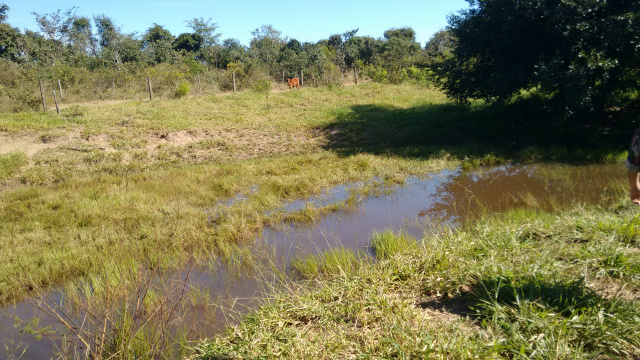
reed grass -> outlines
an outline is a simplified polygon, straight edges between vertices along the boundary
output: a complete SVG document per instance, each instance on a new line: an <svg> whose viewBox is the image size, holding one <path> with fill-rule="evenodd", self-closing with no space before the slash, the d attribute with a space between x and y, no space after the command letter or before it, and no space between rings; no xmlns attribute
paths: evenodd
<svg viewBox="0 0 640 360"><path fill-rule="evenodd" d="M368 256L364 253L346 249L342 247L338 247L323 251L318 255L311 255L301 258L296 258L291 261L291 266L298 275L305 279L311 279L320 276L325 276L351 274L355 274L361 266L369 260Z"/></svg>
<svg viewBox="0 0 640 360"><path fill-rule="evenodd" d="M374 232L371 237L371 246L375 254L378 259L387 259L399 253L403 253L407 251L412 251L417 250L418 245L416 240L404 234L394 234L392 231L388 230L383 232Z"/></svg>

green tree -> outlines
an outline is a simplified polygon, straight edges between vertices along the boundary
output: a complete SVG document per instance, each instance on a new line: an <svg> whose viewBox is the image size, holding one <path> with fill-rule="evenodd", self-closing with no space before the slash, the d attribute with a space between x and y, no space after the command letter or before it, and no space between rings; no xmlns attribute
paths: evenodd
<svg viewBox="0 0 640 360"><path fill-rule="evenodd" d="M415 41L415 31L409 27L388 30L383 34L386 41L382 46L382 58L384 66L389 70L389 80L393 82L402 82L406 77L406 69L415 62L415 56L420 50L420 44Z"/></svg>
<svg viewBox="0 0 640 360"><path fill-rule="evenodd" d="M186 53L194 53L198 51L201 47L205 39L200 35L196 33L183 33L177 37L173 43L173 46L176 51L182 51Z"/></svg>
<svg viewBox="0 0 640 360"><path fill-rule="evenodd" d="M202 37L203 39L202 43L199 49L196 53L196 57L211 65L215 63L221 49L219 41L221 34L217 32L218 27L217 23L213 23L211 18L206 20L203 18L193 18L195 19L185 21L188 27L192 29L194 33Z"/></svg>
<svg viewBox="0 0 640 360"><path fill-rule="evenodd" d="M18 60L20 55L18 49L18 45L21 35L19 30L10 26L6 21L8 17L7 13L11 9L5 4L0 4L0 57L14 61Z"/></svg>
<svg viewBox="0 0 640 360"><path fill-rule="evenodd" d="M343 72L352 65L355 60L356 49L349 45L353 45L350 41L360 29L354 29L341 34L331 35L327 42L327 46L334 50L335 56L334 62Z"/></svg>
<svg viewBox="0 0 640 360"><path fill-rule="evenodd" d="M449 96L460 101L476 98L505 101L519 95L524 91L532 91L548 99L549 106L563 110L565 115L577 119L586 114L596 114L611 108L624 105L640 88L640 3L636 0L611 0L607 1L583 0L468 0L471 8L449 18L452 35L458 40L452 56L440 71L441 86Z"/></svg>
<svg viewBox="0 0 640 360"><path fill-rule="evenodd" d="M8 24L4 23L0 23L0 57L14 61L18 60L20 55L18 49L18 43L21 35L18 29L12 27Z"/></svg>
<svg viewBox="0 0 640 360"><path fill-rule="evenodd" d="M116 26L112 19L104 15L98 15L94 17L94 21L97 31L98 41L100 48L100 56L103 62L106 62L114 64L122 64L122 54L124 50L124 39L119 27Z"/></svg>
<svg viewBox="0 0 640 360"><path fill-rule="evenodd" d="M37 65L48 66L55 63L54 53L49 51L50 45L48 41L41 34L27 29L22 37L21 37L18 45L22 54L25 63L30 66Z"/></svg>
<svg viewBox="0 0 640 360"><path fill-rule="evenodd" d="M176 60L176 55L173 44L175 37L167 30L160 25L156 24L150 28L149 28L143 37L143 41L145 49L149 54L154 63L163 63L167 62L172 63Z"/></svg>
<svg viewBox="0 0 640 360"><path fill-rule="evenodd" d="M451 33L450 29L444 29L435 33L428 41L425 46L425 54L431 63L435 63L444 61L444 59L451 57L453 51L455 47L455 39Z"/></svg>
<svg viewBox="0 0 640 360"><path fill-rule="evenodd" d="M299 70L303 70L307 65L308 57L301 43L295 39L291 39L281 50L278 61L282 69L288 77L292 77L297 76Z"/></svg>
<svg viewBox="0 0 640 360"><path fill-rule="evenodd" d="M355 36L349 40L349 47L355 50L357 54L353 55L355 59L360 60L367 65L373 65L377 62L380 55L381 50L382 46L382 41L366 36Z"/></svg>
<svg viewBox="0 0 640 360"><path fill-rule="evenodd" d="M36 21L40 33L44 41L39 43L46 48L43 50L48 53L47 60L50 61L50 65L54 65L62 60L65 55L65 46L69 45L70 41L69 36L71 25L76 17L75 14L76 8L74 7L62 13L60 9L53 13L41 14L35 12L31 13L36 17Z"/></svg>
<svg viewBox="0 0 640 360"><path fill-rule="evenodd" d="M245 61L246 48L241 44L239 40L235 39L225 39L221 47L221 50L218 54L217 66L223 69L227 69L227 65L230 63L241 63Z"/></svg>
<svg viewBox="0 0 640 360"><path fill-rule="evenodd" d="M273 75L277 74L279 71L277 63L281 49L286 44L286 39L282 37L282 33L274 28L272 25L263 25L250 33L253 35L250 44L249 55L258 63L263 64L269 72Z"/></svg>
<svg viewBox="0 0 640 360"><path fill-rule="evenodd" d="M90 20L85 17L74 17L69 25L67 32L69 55L72 61L77 64L86 63L90 55L94 57L98 55L97 44L93 34Z"/></svg>
<svg viewBox="0 0 640 360"><path fill-rule="evenodd" d="M0 23L5 23L8 17L8 11L11 9L7 5L3 3L4 4L0 4Z"/></svg>

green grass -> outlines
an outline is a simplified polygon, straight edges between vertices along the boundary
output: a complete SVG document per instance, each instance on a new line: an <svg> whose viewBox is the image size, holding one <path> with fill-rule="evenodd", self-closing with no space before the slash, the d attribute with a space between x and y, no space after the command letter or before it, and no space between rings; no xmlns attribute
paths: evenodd
<svg viewBox="0 0 640 360"><path fill-rule="evenodd" d="M371 246L375 254L378 259L386 259L399 253L403 253L407 251L412 251L416 250L417 246L416 240L404 234L395 235L392 231L388 230L384 232L374 232L371 237Z"/></svg>
<svg viewBox="0 0 640 360"><path fill-rule="evenodd" d="M362 253L339 247L323 251L320 255L310 255L303 258L291 260L291 266L302 278L309 279L315 278L319 276L325 276L351 274L355 274L363 263L368 261L367 255Z"/></svg>
<svg viewBox="0 0 640 360"><path fill-rule="evenodd" d="M426 237L410 251L395 251L373 263L363 263L355 273L318 274L307 288L292 287L290 292L278 293L227 333L204 342L197 347L200 359L247 358L329 359L338 358L439 358L443 359L502 358L545 359L634 358L640 349L640 286L637 270L609 272L611 264L603 254L618 254L627 260L615 266L637 260L638 246L629 247L624 239L610 236L635 215L638 208L620 203L608 208L585 208L580 206L562 212L516 211L502 215L489 215L464 228ZM400 236L386 232L374 235L374 242L397 242ZM616 250L588 251L584 248Z"/></svg>
<svg viewBox="0 0 640 360"><path fill-rule="evenodd" d="M27 165L28 161L27 157L24 153L20 152L13 152L5 154L0 154L0 181L9 178L13 176L20 171L21 167Z"/></svg>

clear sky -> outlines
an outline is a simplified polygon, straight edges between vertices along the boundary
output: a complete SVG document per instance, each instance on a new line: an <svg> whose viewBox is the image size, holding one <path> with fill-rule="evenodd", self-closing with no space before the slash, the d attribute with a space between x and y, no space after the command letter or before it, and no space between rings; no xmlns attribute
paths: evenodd
<svg viewBox="0 0 640 360"><path fill-rule="evenodd" d="M249 44L252 31L264 24L271 24L285 36L304 42L315 42L356 28L360 29L357 35L363 36L382 37L386 29L410 26L416 31L417 39L423 46L433 34L447 25L447 15L469 7L465 0L347 0L302 1L284 0L275 1L253 0L128 0L56 0L0 0L10 7L8 23L21 29L38 30L33 13L45 14L77 7L76 15L90 17L102 14L112 18L124 33L138 32L143 33L155 23L163 26L175 36L190 31L184 21L198 17L210 19L218 25L218 32L222 34L221 39L235 38L245 45Z"/></svg>

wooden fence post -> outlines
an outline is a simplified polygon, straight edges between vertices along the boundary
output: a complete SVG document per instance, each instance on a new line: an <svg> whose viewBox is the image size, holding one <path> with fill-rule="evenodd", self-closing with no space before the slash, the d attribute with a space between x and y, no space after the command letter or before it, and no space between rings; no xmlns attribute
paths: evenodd
<svg viewBox="0 0 640 360"><path fill-rule="evenodd" d="M354 78L356 86L358 83L358 77L357 70L354 66L353 70L354 72Z"/></svg>
<svg viewBox="0 0 640 360"><path fill-rule="evenodd" d="M235 72L232 73L233 87L233 92L235 95L236 89L236 85Z"/></svg>
<svg viewBox="0 0 640 360"><path fill-rule="evenodd" d="M304 85L304 74L303 70L300 70L301 77L300 82L300 86L303 87Z"/></svg>
<svg viewBox="0 0 640 360"><path fill-rule="evenodd" d="M41 81L40 80L39 85L40 85L41 97L43 109L43 112L46 112L46 108L45 97L44 93L43 82Z"/></svg>
<svg viewBox="0 0 640 360"><path fill-rule="evenodd" d="M152 85L151 80L149 76L147 76L147 85L149 93L150 101L154 100L153 99Z"/></svg>
<svg viewBox="0 0 640 360"><path fill-rule="evenodd" d="M54 104L55 102L56 110L58 115L60 114L60 110L59 109L55 90L53 90Z"/></svg>
<svg viewBox="0 0 640 360"><path fill-rule="evenodd" d="M197 74L198 86L198 92L201 91L201 87L200 74Z"/></svg>
<svg viewBox="0 0 640 360"><path fill-rule="evenodd" d="M61 103L63 100L63 95L60 79L58 79L58 84L60 99Z"/></svg>

